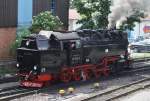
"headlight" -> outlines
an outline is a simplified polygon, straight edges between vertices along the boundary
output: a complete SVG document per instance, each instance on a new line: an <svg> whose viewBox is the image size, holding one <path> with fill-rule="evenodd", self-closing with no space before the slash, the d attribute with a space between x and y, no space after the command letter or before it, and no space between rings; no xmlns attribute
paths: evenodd
<svg viewBox="0 0 150 101"><path fill-rule="evenodd" d="M109 49L105 49L105 53L108 53L109 51Z"/></svg>
<svg viewBox="0 0 150 101"><path fill-rule="evenodd" d="M30 42L31 41L27 41L26 44L26 46L29 46Z"/></svg>
<svg viewBox="0 0 150 101"><path fill-rule="evenodd" d="M120 58L124 58L124 55L122 54L121 53Z"/></svg>
<svg viewBox="0 0 150 101"><path fill-rule="evenodd" d="M37 66L34 66L34 70L37 70Z"/></svg>
<svg viewBox="0 0 150 101"><path fill-rule="evenodd" d="M87 62L85 63L87 63L91 62L90 61L89 57L88 59L87 57L85 61Z"/></svg>
<svg viewBox="0 0 150 101"><path fill-rule="evenodd" d="M20 66L18 62L16 65L18 68Z"/></svg>

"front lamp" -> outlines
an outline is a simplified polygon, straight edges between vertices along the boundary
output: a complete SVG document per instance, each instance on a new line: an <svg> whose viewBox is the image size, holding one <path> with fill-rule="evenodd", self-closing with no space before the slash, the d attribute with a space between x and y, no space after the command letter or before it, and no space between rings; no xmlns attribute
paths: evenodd
<svg viewBox="0 0 150 101"><path fill-rule="evenodd" d="M34 69L35 70L37 70L37 66L35 64Z"/></svg>
<svg viewBox="0 0 150 101"><path fill-rule="evenodd" d="M121 53L120 58L122 58L123 60L124 57L123 53L122 55Z"/></svg>
<svg viewBox="0 0 150 101"><path fill-rule="evenodd" d="M20 66L18 62L16 65L18 68Z"/></svg>

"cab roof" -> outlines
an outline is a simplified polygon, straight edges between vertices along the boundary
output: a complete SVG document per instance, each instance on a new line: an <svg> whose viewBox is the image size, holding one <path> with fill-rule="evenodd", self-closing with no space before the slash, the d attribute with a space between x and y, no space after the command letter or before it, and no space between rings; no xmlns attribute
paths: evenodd
<svg viewBox="0 0 150 101"><path fill-rule="evenodd" d="M56 36L54 37L58 40L75 40L80 39L79 35L75 32L62 32L64 33L60 32L46 31L41 31L40 30L39 35L42 35L48 38L48 39L52 36Z"/></svg>

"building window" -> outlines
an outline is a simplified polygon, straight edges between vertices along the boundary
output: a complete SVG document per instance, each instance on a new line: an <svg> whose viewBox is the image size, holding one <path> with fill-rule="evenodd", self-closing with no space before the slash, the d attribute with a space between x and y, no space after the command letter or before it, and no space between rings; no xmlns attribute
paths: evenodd
<svg viewBox="0 0 150 101"><path fill-rule="evenodd" d="M56 2L55 0L51 0L51 10L52 14L55 14Z"/></svg>

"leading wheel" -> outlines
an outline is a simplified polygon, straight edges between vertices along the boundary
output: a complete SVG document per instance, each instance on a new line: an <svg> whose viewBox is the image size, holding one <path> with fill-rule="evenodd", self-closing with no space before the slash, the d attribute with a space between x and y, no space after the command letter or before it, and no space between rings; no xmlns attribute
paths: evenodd
<svg viewBox="0 0 150 101"><path fill-rule="evenodd" d="M97 71L94 72L96 78L100 78L101 74L101 72L97 70Z"/></svg>

